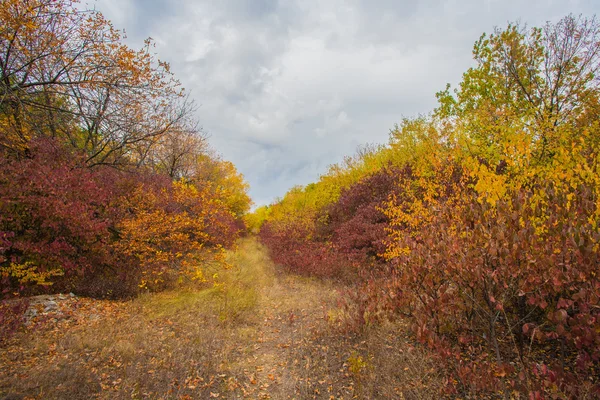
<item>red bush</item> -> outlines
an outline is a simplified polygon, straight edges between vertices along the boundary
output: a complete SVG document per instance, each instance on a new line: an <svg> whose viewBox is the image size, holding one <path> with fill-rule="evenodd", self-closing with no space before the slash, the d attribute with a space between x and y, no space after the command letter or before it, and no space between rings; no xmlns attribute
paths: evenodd
<svg viewBox="0 0 600 400"><path fill-rule="evenodd" d="M31 142L26 157L19 158L0 152L0 273L2 297L50 292L69 291L96 297L120 297L136 294L144 267L134 251L123 251L124 247L115 244L125 239L122 235L123 222L136 218L139 202L151 195L155 200L146 212L161 212L165 215L179 214L203 219L203 232L191 233L190 240L201 241L204 249L231 246L243 228L215 193L201 188L198 195L187 198L175 198L172 178L154 173L150 170L123 171L101 166L90 168L85 165L84 158L78 153L70 152L53 140L41 139ZM171 249L177 253L190 249Z"/></svg>
<svg viewBox="0 0 600 400"><path fill-rule="evenodd" d="M2 283L4 294L14 290L27 292L26 279L19 279L10 272L22 267L32 266L37 274L61 273L65 276L60 280L66 284L99 266L111 265L115 260L109 249L111 218L111 188L103 182L100 171L93 171L85 167L81 158L66 151L51 140L39 140L31 144L28 157L23 159L15 159L0 153L0 264L3 268Z"/></svg>
<svg viewBox="0 0 600 400"><path fill-rule="evenodd" d="M396 183L400 173L411 173L407 170L403 171L389 167L381 170L365 178L357 183L342 191L339 200L327 208L325 212L326 216L319 219L326 222L319 225L317 229L321 238L331 242L336 251L358 265L368 265L373 263L382 264L384 260L381 255L386 251L387 230L389 226L389 218L382 212L381 208L388 199L389 195L396 191Z"/></svg>
<svg viewBox="0 0 600 400"><path fill-rule="evenodd" d="M600 282L598 275L600 234L590 216L595 214L597 208L591 189L581 186L572 191L572 197L549 184L535 188L536 193L545 193L545 201L536 207L531 198L535 190L519 189L508 199L498 201L494 206L478 198L478 194L468 185L462 184L451 201L441 198L425 207L435 207L436 211L431 221L420 225L417 231L406 230L398 236L396 246L410 250L396 258L400 278L396 283L398 296L403 298L398 309L408 315L418 336L422 341L439 350L448 371L463 391L488 392L506 386L522 391L542 393L553 388L574 398L579 397L584 389L580 382L595 384L595 391L600 389L599 382L592 377L600 361ZM495 373L482 377L482 364Z"/></svg>
<svg viewBox="0 0 600 400"><path fill-rule="evenodd" d="M310 239L311 230L299 223L289 225L283 228L274 229L268 221L260 230L260 240L269 248L272 259L277 264L282 266L291 272L303 275L310 275L322 277L340 277L348 272L343 270L347 267L347 262L339 257L327 243Z"/></svg>
<svg viewBox="0 0 600 400"><path fill-rule="evenodd" d="M277 227L268 222L263 226L260 232L261 239L270 249L275 262L296 273L320 276L354 276L358 273L369 277L375 270L366 266L378 265L378 269L385 269L384 261L381 255L385 252L389 220L381 210L384 203L395 189L398 175L401 171L394 168L385 168L342 191L339 200L325 209L317 219L306 224L298 222L290 222L282 228L280 223ZM411 173L408 169L403 173Z"/></svg>

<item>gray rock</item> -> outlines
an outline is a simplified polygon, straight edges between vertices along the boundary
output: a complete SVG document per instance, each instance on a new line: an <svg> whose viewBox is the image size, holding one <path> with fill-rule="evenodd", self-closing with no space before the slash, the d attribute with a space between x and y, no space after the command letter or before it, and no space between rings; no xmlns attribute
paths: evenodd
<svg viewBox="0 0 600 400"><path fill-rule="evenodd" d="M38 311L36 309L32 308L28 308L24 314L25 317L29 319L32 318L36 317L38 315Z"/></svg>
<svg viewBox="0 0 600 400"><path fill-rule="evenodd" d="M59 308L58 307L57 303L53 300L50 300L44 303L44 312L48 312L55 311Z"/></svg>

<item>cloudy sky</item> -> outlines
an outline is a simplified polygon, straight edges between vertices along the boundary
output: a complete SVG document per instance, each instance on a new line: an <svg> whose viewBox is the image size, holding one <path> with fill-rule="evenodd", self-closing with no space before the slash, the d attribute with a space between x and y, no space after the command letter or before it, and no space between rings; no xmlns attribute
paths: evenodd
<svg viewBox="0 0 600 400"><path fill-rule="evenodd" d="M138 49L146 37L155 38L158 57L171 63L173 71L199 105L198 118L211 137L211 144L227 159L233 161L249 182L253 199L259 205L269 203L295 185L309 183L326 171L327 166L354 152L359 144L386 142L389 130L404 117L427 113L435 107L435 92L460 81L461 75L472 63L471 52L474 41L483 33L517 20L538 26L571 13L589 15L600 13L600 1L594 0L223 0L89 0L89 6L96 7L120 29L126 29L128 45Z"/></svg>

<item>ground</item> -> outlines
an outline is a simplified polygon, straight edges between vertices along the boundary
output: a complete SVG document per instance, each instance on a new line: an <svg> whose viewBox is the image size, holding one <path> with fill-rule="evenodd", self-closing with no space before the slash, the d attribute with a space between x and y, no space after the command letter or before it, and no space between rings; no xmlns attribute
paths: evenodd
<svg viewBox="0 0 600 400"><path fill-rule="evenodd" d="M220 284L206 288L145 295L128 302L100 301L66 295L43 299L29 311L29 324L0 345L0 399L208 399L212 398L291 399L330 399L373 398L426 399L438 397L441 382L435 368L412 343L400 321L355 332L345 328L340 304L343 288L336 284L285 274L274 267L265 250L254 238L245 238L230 255L231 269L217 272Z"/></svg>

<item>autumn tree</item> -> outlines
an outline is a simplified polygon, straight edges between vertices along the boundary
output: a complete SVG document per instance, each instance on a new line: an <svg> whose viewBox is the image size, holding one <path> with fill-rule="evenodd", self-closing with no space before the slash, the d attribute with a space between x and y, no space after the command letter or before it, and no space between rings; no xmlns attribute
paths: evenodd
<svg viewBox="0 0 600 400"><path fill-rule="evenodd" d="M486 350L495 355L495 361L479 359L502 371L495 376L473 378L475 367L464 367L463 384L470 385L469 379L487 383L487 389L498 390L498 378L512 369L503 369L506 354L499 346L500 332L510 337L522 367L518 387L539 395L545 384L576 398L580 395L579 376L588 376L597 360L597 295L587 295L597 291L598 281L593 265L598 254L597 237L593 230L598 223L598 208L588 200L598 194L598 128L597 119L599 27L596 20L569 16L555 24L528 30L514 23L488 37L484 35L475 45L474 55L478 65L467 72L454 96L447 90L439 94L440 106L436 112L437 126L451 130L456 149L446 155L458 161L463 181L453 187L454 196L446 198L437 190L444 176L429 176L403 188L418 195L415 200L393 202L386 210L392 221L394 240L387 249L390 261L398 263L405 279L399 288L413 307L419 333L436 346L455 335L472 348L483 331L488 343ZM524 340L552 343L562 349L562 365L551 365L542 373L525 362ZM570 373L564 369L566 351L574 353L579 361ZM575 321L586 321L586 328ZM423 198L420 192L433 194Z"/></svg>
<svg viewBox="0 0 600 400"><path fill-rule="evenodd" d="M181 179L191 179L198 173L201 168L203 159L210 153L206 134L199 130L194 129L189 131L173 130L157 139L156 143L141 150L148 152L145 154L139 154L138 159L145 165L176 180Z"/></svg>
<svg viewBox="0 0 600 400"><path fill-rule="evenodd" d="M476 143L468 150L489 159L493 163L498 162L499 155L507 153L501 146L511 140L510 136L515 130L521 135L538 163L553 157L555 148L566 145L565 140L576 140L575 132L558 131L563 127L589 120L589 113L597 115L600 60L600 25L595 17L588 18L569 15L553 25L550 21L542 28L531 28L519 23L511 24L504 30L497 28L491 36L485 34L474 44L473 55L477 65L466 72L459 87L451 93L449 85L446 90L438 93L440 104L436 111L437 115L447 120L451 119Z"/></svg>
<svg viewBox="0 0 600 400"><path fill-rule="evenodd" d="M190 176L190 180L199 184L210 184L211 188L219 195L232 213L238 218L240 218L251 209L252 201L248 194L249 186L244 177L236 168L234 164L229 161L223 160L221 156L210 151L196 156L194 165Z"/></svg>
<svg viewBox="0 0 600 400"><path fill-rule="evenodd" d="M173 130L194 130L194 125L190 117L194 106L184 97L178 81L174 79L168 64L156 59L151 51L153 44L149 39L141 50L135 51L123 44L121 34L98 11L78 9L76 0L11 0L0 3L0 17L3 23L0 33L0 109L3 129L1 141L2 147L22 151L32 137L51 136L86 152L88 165L141 163L148 149L157 142L157 138Z"/></svg>
<svg viewBox="0 0 600 400"><path fill-rule="evenodd" d="M228 216L226 207L220 199L212 195L207 188L201 189L182 180L161 188L141 185L126 197L130 212L118 225L120 240L114 243L113 247L120 252L139 261L141 273L140 287L156 290L167 286L175 281L183 279L203 282L206 278L206 270L211 263L223 264L225 260L224 248L231 245L236 232L231 232L232 239L224 230L229 228L228 221L222 218Z"/></svg>
<svg viewBox="0 0 600 400"><path fill-rule="evenodd" d="M270 206L266 205L265 206L261 206L257 208L252 212L245 215L244 220L249 232L256 234L259 233L262 226L269 217L270 210Z"/></svg>

